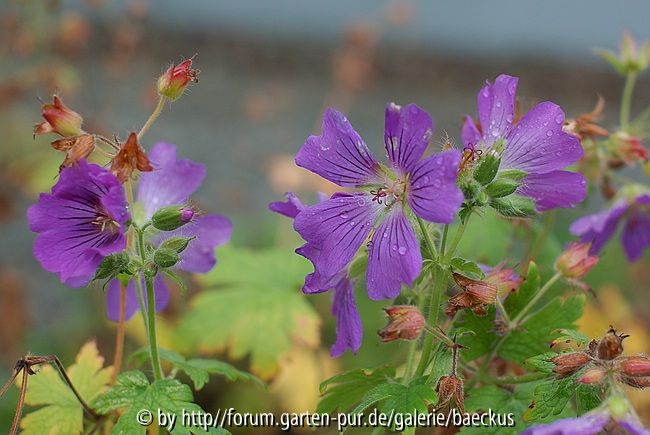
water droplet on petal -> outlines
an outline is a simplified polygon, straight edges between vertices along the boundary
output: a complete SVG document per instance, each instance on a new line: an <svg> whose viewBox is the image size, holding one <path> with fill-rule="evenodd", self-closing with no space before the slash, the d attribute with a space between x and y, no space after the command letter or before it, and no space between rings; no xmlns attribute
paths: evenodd
<svg viewBox="0 0 650 435"><path fill-rule="evenodd" d="M441 185L441 183L440 179L435 179L433 182L433 186L437 188L439 188Z"/></svg>
<svg viewBox="0 0 650 435"><path fill-rule="evenodd" d="M343 219L347 219L348 217L348 216L345 212L341 212L343 213L340 213L340 217Z"/></svg>
<svg viewBox="0 0 650 435"><path fill-rule="evenodd" d="M513 119L513 115L512 114L508 114L506 117L506 121L509 123L512 123Z"/></svg>
<svg viewBox="0 0 650 435"><path fill-rule="evenodd" d="M350 226L353 226L357 223L355 221L351 221L350 224Z"/></svg>
<svg viewBox="0 0 650 435"><path fill-rule="evenodd" d="M558 124L562 124L563 122L564 117L563 114L559 113L555 118L555 122Z"/></svg>
<svg viewBox="0 0 650 435"><path fill-rule="evenodd" d="M401 255L405 255L407 251L407 248L403 246L400 246L398 250L398 253Z"/></svg>
<svg viewBox="0 0 650 435"><path fill-rule="evenodd" d="M397 245L393 244L391 247L391 248L393 251L397 251L398 247L397 249Z"/></svg>
<svg viewBox="0 0 650 435"><path fill-rule="evenodd" d="M553 131L552 130L548 130L546 133L547 138L548 137L551 137L553 135Z"/></svg>
<svg viewBox="0 0 650 435"><path fill-rule="evenodd" d="M496 107L499 108L501 108L502 104L500 101L497 101L496 103Z"/></svg>
<svg viewBox="0 0 650 435"><path fill-rule="evenodd" d="M384 232L383 235L384 238L387 238L388 237L388 233L386 232Z"/></svg>

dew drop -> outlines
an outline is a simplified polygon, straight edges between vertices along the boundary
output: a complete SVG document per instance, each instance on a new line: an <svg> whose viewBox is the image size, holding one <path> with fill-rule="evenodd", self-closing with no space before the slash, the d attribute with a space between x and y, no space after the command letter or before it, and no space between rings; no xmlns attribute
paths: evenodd
<svg viewBox="0 0 650 435"><path fill-rule="evenodd" d="M440 179L435 179L433 182L433 186L437 188L439 188L441 185L441 183Z"/></svg>
<svg viewBox="0 0 650 435"><path fill-rule="evenodd" d="M551 137L553 135L553 131L552 130L548 130L546 133L547 138L548 137Z"/></svg>
<svg viewBox="0 0 650 435"><path fill-rule="evenodd" d="M388 237L388 233L386 232L384 232L383 235L384 238L387 238Z"/></svg>
<svg viewBox="0 0 650 435"><path fill-rule="evenodd" d="M400 246L398 250L398 253L401 255L405 255L407 251L407 248L403 246Z"/></svg>
<svg viewBox="0 0 650 435"><path fill-rule="evenodd" d="M497 101L496 103L496 107L499 108L501 108L502 104L500 101Z"/></svg>
<svg viewBox="0 0 650 435"><path fill-rule="evenodd" d="M562 124L563 122L564 116L562 114L558 114L555 118L555 122L558 124Z"/></svg>
<svg viewBox="0 0 650 435"><path fill-rule="evenodd" d="M422 183L426 184L428 183L430 179L429 176L425 176L423 177L422 178Z"/></svg>
<svg viewBox="0 0 650 435"><path fill-rule="evenodd" d="M506 121L509 123L511 123L513 120L513 116L512 114L508 114L506 117Z"/></svg>
<svg viewBox="0 0 650 435"><path fill-rule="evenodd" d="M348 216L345 212L341 212L343 213L340 213L340 217L343 219L347 219L348 217Z"/></svg>
<svg viewBox="0 0 650 435"><path fill-rule="evenodd" d="M331 148L330 147L327 143L323 142L322 142L320 147L322 151L327 151Z"/></svg>
<svg viewBox="0 0 650 435"><path fill-rule="evenodd" d="M391 248L393 251L397 251L398 248L397 245L393 244L391 247Z"/></svg>
<svg viewBox="0 0 650 435"><path fill-rule="evenodd" d="M357 223L355 221L351 221L350 224L350 226L353 226Z"/></svg>
<svg viewBox="0 0 650 435"><path fill-rule="evenodd" d="M359 198L358 197L357 202L359 206L364 206L365 204L366 203L364 198Z"/></svg>

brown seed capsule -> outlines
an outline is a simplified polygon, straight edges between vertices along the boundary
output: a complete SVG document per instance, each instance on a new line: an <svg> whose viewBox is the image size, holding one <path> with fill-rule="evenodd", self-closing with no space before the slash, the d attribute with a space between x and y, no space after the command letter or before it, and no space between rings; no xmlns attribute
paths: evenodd
<svg viewBox="0 0 650 435"><path fill-rule="evenodd" d="M462 380L453 374L449 376L442 376L439 380L436 387L436 391L438 394L438 401L435 407L436 411L447 406L454 407L464 414L464 388Z"/></svg>
<svg viewBox="0 0 650 435"><path fill-rule="evenodd" d="M493 284L483 281L474 280L457 273L453 273L454 280L463 291L449 299L446 311L446 315L454 315L459 309L468 308L478 315L485 315L487 312L485 306L494 303L497 296L497 286Z"/></svg>
<svg viewBox="0 0 650 435"><path fill-rule="evenodd" d="M621 355L623 351L623 347L622 343L625 338L629 337L629 335L623 334L617 334L614 328L610 326L609 330L603 338L598 343L596 350L597 357L602 360L611 360Z"/></svg>
<svg viewBox="0 0 650 435"><path fill-rule="evenodd" d="M553 371L561 377L566 377L576 372L591 362L592 358L585 352L572 352L560 354L548 360L556 365Z"/></svg>
<svg viewBox="0 0 650 435"><path fill-rule="evenodd" d="M123 183L130 178L135 169L143 172L153 171L153 167L141 146L139 145L136 133L132 132L115 157L111 160L111 170L118 178L121 183Z"/></svg>
<svg viewBox="0 0 650 435"><path fill-rule="evenodd" d="M66 156L60 168L69 167L74 165L79 162L82 158L86 158L95 150L95 140L93 135L86 134L76 136L63 138L52 142L51 145L54 149L65 152Z"/></svg>
<svg viewBox="0 0 650 435"><path fill-rule="evenodd" d="M424 318L416 306L408 305L400 305L383 308L389 318L389 322L387 326L378 332L383 342L389 342L398 339L413 340L418 338L426 323Z"/></svg>

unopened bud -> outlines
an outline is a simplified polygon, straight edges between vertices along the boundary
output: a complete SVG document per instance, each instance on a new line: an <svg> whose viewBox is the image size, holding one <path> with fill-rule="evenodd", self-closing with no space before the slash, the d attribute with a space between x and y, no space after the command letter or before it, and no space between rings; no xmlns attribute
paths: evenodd
<svg viewBox="0 0 650 435"><path fill-rule="evenodd" d="M485 189L487 194L492 198L502 198L508 196L512 194L517 190L520 185L520 182L507 178L499 178L489 184Z"/></svg>
<svg viewBox="0 0 650 435"><path fill-rule="evenodd" d="M639 355L635 356L625 357L619 364L620 369L625 375L635 377L641 377L650 376L650 357L643 355Z"/></svg>
<svg viewBox="0 0 650 435"><path fill-rule="evenodd" d="M192 59L187 59L179 64L170 66L165 73L159 77L157 84L159 94L168 98L174 100L180 97L190 82L198 82L198 77L199 71L191 68L192 64Z"/></svg>
<svg viewBox="0 0 650 435"><path fill-rule="evenodd" d="M531 198L513 194L503 198L492 198L489 205L502 215L508 217L530 217L536 213L535 204Z"/></svg>
<svg viewBox="0 0 650 435"><path fill-rule="evenodd" d="M524 278L519 277L512 268L507 268L502 264L500 264L486 272L486 275L484 281L497 287L498 293L500 295L504 295L518 290Z"/></svg>
<svg viewBox="0 0 650 435"><path fill-rule="evenodd" d="M489 153L482 158L480 163L474 173L474 179L482 185L488 185L495 177L498 171L501 162L501 158L497 156L493 153Z"/></svg>
<svg viewBox="0 0 650 435"><path fill-rule="evenodd" d="M158 248L154 253L153 259L155 264L159 267L163 268L167 268L175 266L180 260L179 254L175 251L171 249L165 248Z"/></svg>
<svg viewBox="0 0 650 435"><path fill-rule="evenodd" d="M578 380L579 383L586 384L599 384L603 381L606 376L607 372L602 368L598 367L594 367L585 371L585 372Z"/></svg>
<svg viewBox="0 0 650 435"><path fill-rule="evenodd" d="M592 358L585 352L571 352L557 355L549 360L551 362L555 365L553 372L563 377L568 376L576 372L591 362Z"/></svg>
<svg viewBox="0 0 650 435"><path fill-rule="evenodd" d="M566 278L578 279L584 276L592 268L598 263L599 259L597 256L590 255L591 243L583 243L575 242L570 244L558 258L555 263L555 270Z"/></svg>
<svg viewBox="0 0 650 435"><path fill-rule="evenodd" d="M157 229L163 231L172 231L186 224L192 220L196 212L193 208L183 205L174 205L170 206L164 207L155 212L151 220L152 225Z"/></svg>
<svg viewBox="0 0 650 435"><path fill-rule="evenodd" d="M390 307L384 309L389 318L389 322L387 326L378 332L383 342L389 342L397 339L414 340L418 338L426 323L424 318L416 306L408 305L399 305Z"/></svg>
<svg viewBox="0 0 650 435"><path fill-rule="evenodd" d="M76 112L64 105L62 101L58 96L54 95L52 103L47 103L42 105L42 117L46 120L34 127L34 135L40 135L52 132L64 137L76 136L83 133L82 127L83 118Z"/></svg>
<svg viewBox="0 0 650 435"><path fill-rule="evenodd" d="M479 182L472 178L467 177L461 180L459 184L460 189L463 193L465 199L469 201L476 199L481 192L481 186Z"/></svg>
<svg viewBox="0 0 650 435"><path fill-rule="evenodd" d="M168 249L172 250L177 253L180 253L184 251L192 240L193 240L197 237L171 237L162 242L159 249Z"/></svg>

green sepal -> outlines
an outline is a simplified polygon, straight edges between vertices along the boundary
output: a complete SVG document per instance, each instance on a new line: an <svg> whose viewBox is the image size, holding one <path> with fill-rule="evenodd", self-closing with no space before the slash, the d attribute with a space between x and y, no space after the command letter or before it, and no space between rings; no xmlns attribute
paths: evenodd
<svg viewBox="0 0 650 435"><path fill-rule="evenodd" d="M523 218L532 216L536 214L535 206L535 202L530 198L518 195L510 195L505 198L492 198L489 205L502 215L508 217L516 217Z"/></svg>
<svg viewBox="0 0 650 435"><path fill-rule="evenodd" d="M508 196L514 193L520 185L520 182L507 178L498 178L492 182L485 188L485 192L492 198L500 198Z"/></svg>
<svg viewBox="0 0 650 435"><path fill-rule="evenodd" d="M502 159L493 153L489 153L482 158L480 163L474 173L474 179L484 186L489 184L495 177L497 173Z"/></svg>

